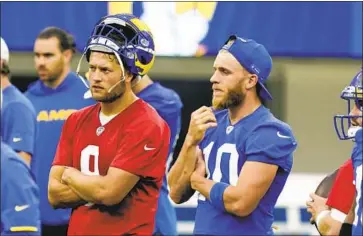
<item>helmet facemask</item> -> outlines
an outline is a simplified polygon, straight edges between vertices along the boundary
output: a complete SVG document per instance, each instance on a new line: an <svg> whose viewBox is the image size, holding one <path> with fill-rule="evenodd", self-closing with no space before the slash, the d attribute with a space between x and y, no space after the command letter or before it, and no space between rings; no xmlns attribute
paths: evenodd
<svg viewBox="0 0 363 236"><path fill-rule="evenodd" d="M352 81L351 84L344 89L341 94L342 99L346 100L347 104L347 115L334 115L334 123L335 129L339 139L343 140L354 139L356 131L363 127L359 126L353 125L352 119L362 119L363 92L362 87L362 72L359 72ZM360 115L350 115L351 111L354 105L361 111Z"/></svg>
<svg viewBox="0 0 363 236"><path fill-rule="evenodd" d="M96 24L82 56L78 64L77 73L79 76L80 66L82 60L85 54L88 62L91 51L98 51L110 54L114 54L120 64L122 71L122 77L119 82L109 89L111 90L115 86L125 80L125 69L135 77L138 78L147 73L151 67L154 61L154 45L151 33L147 31L143 24L139 19L127 14L122 14L118 15L105 17ZM80 77L85 85L88 87L88 84L83 77Z"/></svg>

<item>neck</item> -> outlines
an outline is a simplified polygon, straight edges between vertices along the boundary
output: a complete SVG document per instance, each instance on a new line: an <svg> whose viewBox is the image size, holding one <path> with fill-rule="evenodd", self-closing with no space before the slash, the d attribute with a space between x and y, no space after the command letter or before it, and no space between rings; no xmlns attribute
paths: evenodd
<svg viewBox="0 0 363 236"><path fill-rule="evenodd" d="M101 111L104 115L109 116L120 113L121 112L124 110L134 102L138 99L136 95L131 90L126 90L124 94L119 98L113 102L111 103L101 103Z"/></svg>
<svg viewBox="0 0 363 236"><path fill-rule="evenodd" d="M132 89L135 94L138 94L140 92L148 86L154 82L147 76L149 75L146 75L144 76L134 85Z"/></svg>
<svg viewBox="0 0 363 236"><path fill-rule="evenodd" d="M1 75L1 88L4 89L10 86L11 84L9 80L8 76L5 76Z"/></svg>
<svg viewBox="0 0 363 236"><path fill-rule="evenodd" d="M232 125L233 125L238 122L238 121L251 114L262 104L260 100L257 96L250 96L246 95L242 103L235 107L231 108L228 109L229 113L229 117Z"/></svg>
<svg viewBox="0 0 363 236"><path fill-rule="evenodd" d="M68 67L64 68L63 72L54 80L48 80L44 81L44 84L48 87L54 89L58 87L64 80L70 72L71 70L70 71L70 66L66 66Z"/></svg>

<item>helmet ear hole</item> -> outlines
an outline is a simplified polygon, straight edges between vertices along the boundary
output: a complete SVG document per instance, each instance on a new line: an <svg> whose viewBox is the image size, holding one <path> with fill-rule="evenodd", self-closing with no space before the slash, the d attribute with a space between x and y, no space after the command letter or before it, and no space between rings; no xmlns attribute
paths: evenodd
<svg viewBox="0 0 363 236"><path fill-rule="evenodd" d="M149 60L144 56L146 55L140 55L142 56L138 57L138 59L141 63L142 64L147 64L148 61L150 61L150 58Z"/></svg>
<svg viewBox="0 0 363 236"><path fill-rule="evenodd" d="M87 50L86 55L85 54L87 62L89 62L90 58L91 50Z"/></svg>

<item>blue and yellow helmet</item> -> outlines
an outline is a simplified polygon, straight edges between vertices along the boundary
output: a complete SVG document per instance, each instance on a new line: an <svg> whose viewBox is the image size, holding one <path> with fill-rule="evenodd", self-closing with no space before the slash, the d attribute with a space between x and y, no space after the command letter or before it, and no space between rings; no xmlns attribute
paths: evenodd
<svg viewBox="0 0 363 236"><path fill-rule="evenodd" d="M351 82L350 85L345 87L341 93L341 98L347 101L347 106L348 110L346 115L334 115L334 124L336 132L340 140L354 139L355 133L356 130L362 127L352 127L352 119L362 118L362 114L359 116L355 116L350 114L352 107L352 102L363 112L363 96L362 73L362 68L355 76Z"/></svg>
<svg viewBox="0 0 363 236"><path fill-rule="evenodd" d="M109 15L104 17L96 24L84 50L84 54L86 54L88 59L91 50L97 51L101 51L115 54L121 65L131 73L137 76L142 76L148 73L152 67L155 59L155 47L152 33L147 25L137 17L130 14L118 14L114 15Z"/></svg>

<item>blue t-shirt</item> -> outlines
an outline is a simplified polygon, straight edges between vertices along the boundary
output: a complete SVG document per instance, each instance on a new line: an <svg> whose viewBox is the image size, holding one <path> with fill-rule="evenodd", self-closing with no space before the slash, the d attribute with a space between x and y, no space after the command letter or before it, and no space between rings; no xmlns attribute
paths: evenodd
<svg viewBox="0 0 363 236"><path fill-rule="evenodd" d="M33 155L35 146L36 132L36 117L34 108L30 101L14 86L10 85L3 90L3 103L1 111L1 133L2 141L9 145L12 149L18 152L22 151Z"/></svg>
<svg viewBox="0 0 363 236"><path fill-rule="evenodd" d="M227 110L219 111L215 113L218 125L217 127L208 129L200 145L207 166L208 178L216 182L222 182L236 186L241 169L246 161L254 161L272 164L279 166L276 176L269 189L251 214L245 217L239 217L225 211L221 211L213 206L208 199L201 195L199 195L194 232L196 234L221 235L271 235L273 232L271 227L274 220L273 211L277 200L284 186L293 164L293 153L296 148L297 144L290 127L286 124L275 118L268 109L261 105L258 109L248 116L240 120L236 124L231 125Z"/></svg>
<svg viewBox="0 0 363 236"><path fill-rule="evenodd" d="M181 110L183 105L178 94L172 90L164 87L155 81L136 95L146 102L150 104L167 123L171 131L169 152L167 162L167 169L173 155L173 151L181 129ZM166 176L163 177L163 182L158 201L158 207L156 215L155 232L160 233L163 235L177 235L176 223L177 225L176 212L169 199Z"/></svg>
<svg viewBox="0 0 363 236"><path fill-rule="evenodd" d="M33 104L36 112L38 136L37 143L33 158L31 164L31 169L34 174L40 190L40 204L42 224L51 225L57 225L68 224L71 209L59 209L55 210L49 203L48 198L48 186L49 174L56 150L64 122L71 113L85 107L96 103L93 99L86 96L89 92L81 80L75 74L71 72L57 88L53 89L45 86L43 82L38 80L31 84L25 94Z"/></svg>
<svg viewBox="0 0 363 236"><path fill-rule="evenodd" d="M363 134L362 128L356 132L355 137L355 144L352 152L352 156L351 156L354 169L354 173L356 192L356 199L355 218L353 224L353 228L352 235L362 235L362 220L363 216L362 212L363 204L362 191L363 193L362 178L362 159L363 154L362 150L363 146Z"/></svg>
<svg viewBox="0 0 363 236"><path fill-rule="evenodd" d="M32 176L29 168L26 164L12 149L12 148L3 142L1 142L1 235L33 235L40 235L41 227L40 221L39 198L39 190Z"/></svg>

